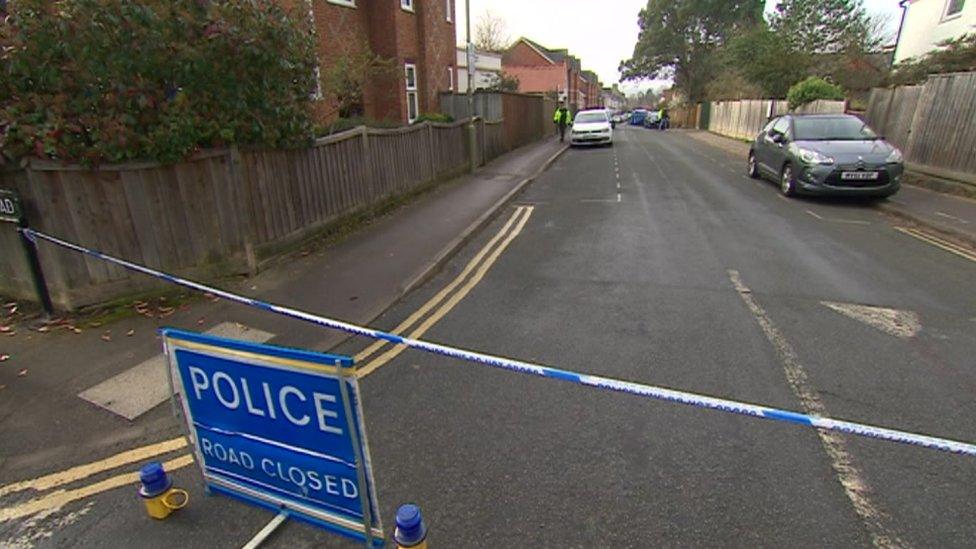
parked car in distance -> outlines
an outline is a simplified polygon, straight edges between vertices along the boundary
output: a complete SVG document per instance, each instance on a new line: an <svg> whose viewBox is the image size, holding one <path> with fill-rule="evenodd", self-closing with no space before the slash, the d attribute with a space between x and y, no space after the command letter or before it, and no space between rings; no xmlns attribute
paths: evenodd
<svg viewBox="0 0 976 549"><path fill-rule="evenodd" d="M891 196L899 190L904 164L901 152L878 135L857 117L843 114L821 115L785 115L771 119L752 143L748 158L748 174L754 178L767 177L779 183L781 192L788 197L798 194L856 196L879 198Z"/></svg>
<svg viewBox="0 0 976 549"><path fill-rule="evenodd" d="M606 110L602 109L578 111L571 127L571 134L570 145L606 144L612 145L613 137L613 128Z"/></svg>
<svg viewBox="0 0 976 549"><path fill-rule="evenodd" d="M639 126L643 126L648 111L641 109L635 109L630 116L630 125Z"/></svg>

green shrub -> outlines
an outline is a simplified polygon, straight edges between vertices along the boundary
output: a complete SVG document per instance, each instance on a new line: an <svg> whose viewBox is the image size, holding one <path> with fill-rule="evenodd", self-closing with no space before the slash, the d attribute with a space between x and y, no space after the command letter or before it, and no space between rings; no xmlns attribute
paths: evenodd
<svg viewBox="0 0 976 549"><path fill-rule="evenodd" d="M801 106L817 100L842 100L845 98L843 90L838 86L830 83L818 77L810 77L791 86L787 94L790 109L795 109Z"/></svg>
<svg viewBox="0 0 976 549"><path fill-rule="evenodd" d="M338 118L331 124L327 126L317 126L315 130L316 137L321 137L338 133L362 126L366 126L370 128L389 129L401 127L402 123L391 120L376 120L365 117L350 117L346 118Z"/></svg>
<svg viewBox="0 0 976 549"><path fill-rule="evenodd" d="M296 146L312 138L311 94L314 90L314 48L306 17L297 12L294 17L273 2L250 0L141 0L20 0L9 4L9 17L0 24L0 159L14 160L29 155L91 164L139 159L175 162L201 148L238 144L278 147Z"/></svg>
<svg viewBox="0 0 976 549"><path fill-rule="evenodd" d="M421 115L414 121L417 123L428 121L438 123L450 123L454 121L453 116L443 113L426 113Z"/></svg>

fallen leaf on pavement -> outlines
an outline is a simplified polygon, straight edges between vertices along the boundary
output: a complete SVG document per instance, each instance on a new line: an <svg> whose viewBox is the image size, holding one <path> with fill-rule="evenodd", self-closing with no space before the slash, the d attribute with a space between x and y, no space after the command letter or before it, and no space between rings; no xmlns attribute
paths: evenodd
<svg viewBox="0 0 976 549"><path fill-rule="evenodd" d="M27 375L28 371L29 370L25 368L18 371L18 377L23 377Z"/></svg>
<svg viewBox="0 0 976 549"><path fill-rule="evenodd" d="M6 387L6 385L0 384L0 390L4 390Z"/></svg>
<svg viewBox="0 0 976 549"><path fill-rule="evenodd" d="M6 335L9 337L15 336L17 333L17 332L12 330L12 331L7 332Z"/></svg>
<svg viewBox="0 0 976 549"><path fill-rule="evenodd" d="M102 340L107 342L111 341L111 331L109 330L104 333L101 337Z"/></svg>
<svg viewBox="0 0 976 549"><path fill-rule="evenodd" d="M197 325L203 325L205 321L205 319L203 318L201 318L197 320Z"/></svg>
<svg viewBox="0 0 976 549"><path fill-rule="evenodd" d="M126 334L127 337L130 337L134 335L135 331L134 329L130 329Z"/></svg>
<svg viewBox="0 0 976 549"><path fill-rule="evenodd" d="M12 326L8 325L0 325L0 333L7 333L13 330Z"/></svg>
<svg viewBox="0 0 976 549"><path fill-rule="evenodd" d="M47 326L40 326L36 328L36 332L37 331L41 333L46 333L50 331L50 328Z"/></svg>
<svg viewBox="0 0 976 549"><path fill-rule="evenodd" d="M0 354L0 362L4 362L10 359L11 358L9 354Z"/></svg>
<svg viewBox="0 0 976 549"><path fill-rule="evenodd" d="M3 305L4 308L9 308L14 307L18 305L17 302L8 302Z"/></svg>
<svg viewBox="0 0 976 549"><path fill-rule="evenodd" d="M16 313L18 309L18 308L15 304L15 306L9 308L9 314L12 315Z"/></svg>
<svg viewBox="0 0 976 549"><path fill-rule="evenodd" d="M72 328L72 331L76 334L81 334L82 332L83 331L79 328L75 327L76 328Z"/></svg>

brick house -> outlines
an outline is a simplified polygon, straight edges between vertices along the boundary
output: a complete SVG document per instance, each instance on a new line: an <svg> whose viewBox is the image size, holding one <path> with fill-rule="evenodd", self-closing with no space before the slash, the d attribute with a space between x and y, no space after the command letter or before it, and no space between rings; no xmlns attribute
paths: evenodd
<svg viewBox="0 0 976 549"><path fill-rule="evenodd" d="M569 54L567 49L554 50L546 48L528 39L523 37L504 52L502 59L502 68L504 72L519 79L519 93L551 93L558 94L558 99L565 100L573 112L586 107L586 90L587 84L581 73L581 65L579 59Z"/></svg>
<svg viewBox="0 0 976 549"><path fill-rule="evenodd" d="M582 82L580 87L583 92L583 105L587 108L596 108L603 107L602 94L602 85L597 75L593 71L586 70L581 73Z"/></svg>
<svg viewBox="0 0 976 549"><path fill-rule="evenodd" d="M278 0L285 4L308 9L309 17L313 19L320 74L324 76L341 61L350 59L365 50L388 60L393 66L369 74L362 89L362 101L356 100L343 116L363 116L371 120L411 123L421 114L439 111L438 93L454 90L458 72L455 65L455 0ZM340 117L339 102L326 85L316 106L316 118L319 123L328 124Z"/></svg>

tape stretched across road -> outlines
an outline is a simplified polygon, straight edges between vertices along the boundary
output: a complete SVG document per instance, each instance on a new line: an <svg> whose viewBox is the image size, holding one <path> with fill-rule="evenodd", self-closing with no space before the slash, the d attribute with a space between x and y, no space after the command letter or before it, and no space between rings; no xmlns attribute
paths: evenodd
<svg viewBox="0 0 976 549"><path fill-rule="evenodd" d="M246 297L175 276L121 259L30 229L20 229L31 240L40 239L174 284L215 295L234 302L352 334L385 341L436 354L507 370L654 399L764 419L788 422L812 427L976 457L976 444L969 443L848 421L829 418L654 386L577 373L532 363L475 352L415 339L405 338L394 334L324 317Z"/></svg>

